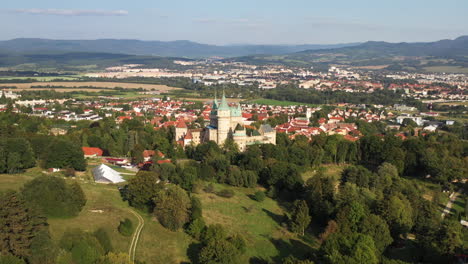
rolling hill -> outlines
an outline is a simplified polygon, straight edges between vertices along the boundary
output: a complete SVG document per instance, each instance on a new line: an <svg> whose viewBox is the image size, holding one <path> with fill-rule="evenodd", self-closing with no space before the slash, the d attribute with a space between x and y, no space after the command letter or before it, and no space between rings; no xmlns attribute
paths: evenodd
<svg viewBox="0 0 468 264"><path fill-rule="evenodd" d="M281 64L307 66L327 66L333 64L362 67L371 66L381 66L384 68L395 70L399 69L406 70L418 70L431 67L449 67L468 68L468 36L463 36L453 40L442 40L434 42L418 43L392 43L371 41L353 46L329 49L315 50L309 50L282 55L255 55L236 58L234 60L242 61L257 64L277 63Z"/></svg>
<svg viewBox="0 0 468 264"><path fill-rule="evenodd" d="M297 52L307 50L312 50L336 48L357 45L357 43L345 44L323 45L318 44L304 45L229 45L223 46L204 44L184 40L174 41L146 41L127 39L128 40L112 39L84 40L59 40L28 38L20 38L18 39L0 41L0 50L18 53L82 52L107 53L172 57L201 58L215 56L227 57L240 56L259 54L283 54Z"/></svg>

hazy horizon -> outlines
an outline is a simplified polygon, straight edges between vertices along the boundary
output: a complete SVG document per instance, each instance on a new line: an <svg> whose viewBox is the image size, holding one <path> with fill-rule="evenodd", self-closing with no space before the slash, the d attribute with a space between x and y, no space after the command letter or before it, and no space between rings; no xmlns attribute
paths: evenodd
<svg viewBox="0 0 468 264"><path fill-rule="evenodd" d="M300 0L287 3L275 0L259 0L254 2L243 0L227 3L222 3L210 0L200 1L157 2L142 0L137 3L120 0L111 1L107 0L97 1L86 0L69 3L57 0L46 0L39 2L30 0L8 1L2 5L0 23L9 26L2 29L0 38L4 40L19 38L35 38L77 40L88 39L128 39L168 41L187 40L205 44L226 45L252 44L273 45L325 44L356 43L370 41L403 42L426 42L444 39L451 39L468 34L468 20L466 16L468 1L450 0L444 2L432 0L377 2L369 0L352 1L338 0L330 3Z"/></svg>

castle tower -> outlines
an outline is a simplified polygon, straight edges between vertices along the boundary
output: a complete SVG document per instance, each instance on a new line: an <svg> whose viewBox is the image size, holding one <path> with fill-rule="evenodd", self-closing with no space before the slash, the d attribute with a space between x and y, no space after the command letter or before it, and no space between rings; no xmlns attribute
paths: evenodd
<svg viewBox="0 0 468 264"><path fill-rule="evenodd" d="M227 139L230 128L230 125L231 111L225 97L225 93L223 90L223 94L221 102L218 108L217 115L218 140L218 144L223 144L226 139Z"/></svg>
<svg viewBox="0 0 468 264"><path fill-rule="evenodd" d="M213 102L212 109L210 113L210 126L213 128L217 128L218 126L217 119L218 109L218 105L216 91L215 93L215 97Z"/></svg>

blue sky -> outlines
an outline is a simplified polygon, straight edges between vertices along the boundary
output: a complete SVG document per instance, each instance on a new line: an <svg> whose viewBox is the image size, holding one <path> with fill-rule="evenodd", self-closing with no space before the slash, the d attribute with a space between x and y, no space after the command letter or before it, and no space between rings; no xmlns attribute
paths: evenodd
<svg viewBox="0 0 468 264"><path fill-rule="evenodd" d="M82 0L78 1L60 0L16 0L3 2L0 8L0 36L1 40L23 37L34 37L60 39L86 39L109 38L153 40L188 40L212 44L321 44L359 42L370 40L380 40L393 42L410 41L430 41L468 35L468 0L330 0L326 1L306 0L238 0L234 1L210 0L174 0L170 1L154 0Z"/></svg>

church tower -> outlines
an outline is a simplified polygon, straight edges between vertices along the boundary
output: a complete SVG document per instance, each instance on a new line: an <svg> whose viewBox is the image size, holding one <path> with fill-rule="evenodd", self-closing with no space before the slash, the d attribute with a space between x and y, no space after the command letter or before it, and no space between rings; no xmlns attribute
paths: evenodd
<svg viewBox="0 0 468 264"><path fill-rule="evenodd" d="M225 93L223 90L223 95L222 97L221 102L217 110L217 116L218 140L218 144L224 144L224 141L227 139L230 128L230 123L231 111L225 97Z"/></svg>

